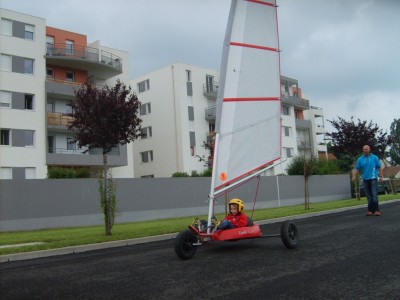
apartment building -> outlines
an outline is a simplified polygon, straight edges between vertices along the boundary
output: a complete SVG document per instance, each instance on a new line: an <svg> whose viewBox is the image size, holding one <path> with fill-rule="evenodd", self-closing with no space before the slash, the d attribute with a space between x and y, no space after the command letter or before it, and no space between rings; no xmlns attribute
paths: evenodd
<svg viewBox="0 0 400 300"><path fill-rule="evenodd" d="M216 70L202 68L182 63L175 63L145 75L131 81L131 86L136 88L138 97L141 102L142 136L135 144L133 155L135 173L135 177L170 177L174 172L199 173L205 170L204 162L199 161L199 157L208 157L208 152L202 145L213 136L215 129L215 112L219 75ZM273 169L268 171L267 175L287 174L287 166L291 158L298 155L327 155L327 149L324 138L325 136L323 109L310 106L309 100L303 98L297 80L281 75L282 109L282 163Z"/></svg>
<svg viewBox="0 0 400 300"><path fill-rule="evenodd" d="M0 28L0 138L0 179L25 179L46 178L48 169L55 166L78 168L87 167L94 173L103 165L102 152L94 149L87 152L73 143L74 134L67 129L69 118L66 114L73 112L71 104L74 97L74 92L84 82L89 82L100 87L106 85L114 86L117 79L129 84L129 57L127 52L102 46L99 41L88 43L86 35L46 26L46 20L36 17L0 8L1 23ZM132 152L132 145L125 145L117 148L108 155L108 164L113 167L113 177L133 177L133 163L127 154Z"/></svg>

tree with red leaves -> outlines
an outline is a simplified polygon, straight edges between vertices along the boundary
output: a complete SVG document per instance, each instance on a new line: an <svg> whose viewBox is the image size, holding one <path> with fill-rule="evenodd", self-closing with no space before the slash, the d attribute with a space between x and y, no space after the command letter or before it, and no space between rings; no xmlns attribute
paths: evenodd
<svg viewBox="0 0 400 300"><path fill-rule="evenodd" d="M391 143L391 138L379 128L377 124L370 122L358 120L358 124L355 123L353 117L351 117L351 121L347 121L339 116L338 120L328 120L336 130L337 132L327 133L327 136L331 138L332 151L334 155L340 159L341 157L345 156L349 157L354 161L362 152L361 150L364 145L369 145L373 153L382 159L386 154L386 149Z"/></svg>
<svg viewBox="0 0 400 300"><path fill-rule="evenodd" d="M76 97L72 103L73 112L68 115L73 118L67 128L75 133L75 140L80 148L87 147L86 152L94 148L98 148L102 149L104 169L104 178L105 199L104 208L106 235L111 235L111 230L114 219L112 215L110 200L108 194L108 179L107 154L115 147L126 144L136 139L140 136L141 124L142 120L138 116L138 111L140 106L140 102L135 93L132 93L131 88L117 80L116 86L112 87L105 86L100 89L93 85L85 82L75 93Z"/></svg>

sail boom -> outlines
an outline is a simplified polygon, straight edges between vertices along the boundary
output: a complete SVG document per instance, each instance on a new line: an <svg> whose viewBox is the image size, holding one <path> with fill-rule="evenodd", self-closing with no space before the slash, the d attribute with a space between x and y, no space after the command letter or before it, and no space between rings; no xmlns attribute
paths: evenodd
<svg viewBox="0 0 400 300"><path fill-rule="evenodd" d="M278 162L274 162L260 168L244 176L233 182L228 184L228 183L222 186L216 188L214 192L213 199L217 198L219 196L225 192L230 190L242 184L243 183L248 181L260 175L266 171L275 167L280 164L284 162L286 160L281 160Z"/></svg>

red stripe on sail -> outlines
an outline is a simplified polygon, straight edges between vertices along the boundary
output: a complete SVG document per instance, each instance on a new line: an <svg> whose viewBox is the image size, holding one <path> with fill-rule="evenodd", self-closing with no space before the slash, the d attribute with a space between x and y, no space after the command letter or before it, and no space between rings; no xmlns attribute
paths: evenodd
<svg viewBox="0 0 400 300"><path fill-rule="evenodd" d="M279 49L274 48L270 47L262 46L257 45L249 44L234 42L230 42L230 45L233 46L237 46L251 48L265 50L270 51L279 52Z"/></svg>
<svg viewBox="0 0 400 300"><path fill-rule="evenodd" d="M223 102L235 102L252 101L279 101L282 99L279 97L249 97L247 98L225 98L224 97Z"/></svg>
<svg viewBox="0 0 400 300"><path fill-rule="evenodd" d="M274 7L277 7L277 5L275 4L262 1L258 0L247 0L248 2L252 2L254 3L266 5Z"/></svg>

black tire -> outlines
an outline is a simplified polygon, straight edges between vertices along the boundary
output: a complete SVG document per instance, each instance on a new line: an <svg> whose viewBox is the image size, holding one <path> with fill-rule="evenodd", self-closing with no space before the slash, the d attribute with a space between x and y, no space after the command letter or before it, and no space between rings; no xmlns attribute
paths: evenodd
<svg viewBox="0 0 400 300"><path fill-rule="evenodd" d="M187 229L187 230L182 231L176 236L175 241L175 252L177 256L183 260L186 260L192 258L192 257L195 253L197 249L196 245L193 244L197 242L197 239L195 235L191 230Z"/></svg>
<svg viewBox="0 0 400 300"><path fill-rule="evenodd" d="M296 225L291 221L286 221L282 223L281 228L281 238L284 245L289 249L293 249L297 247L297 245L299 238L299 233Z"/></svg>

